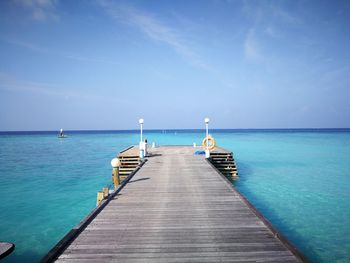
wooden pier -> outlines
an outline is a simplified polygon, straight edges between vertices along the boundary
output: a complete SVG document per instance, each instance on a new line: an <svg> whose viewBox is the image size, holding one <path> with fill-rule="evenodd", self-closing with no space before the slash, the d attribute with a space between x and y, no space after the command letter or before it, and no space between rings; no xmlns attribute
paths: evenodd
<svg viewBox="0 0 350 263"><path fill-rule="evenodd" d="M151 149L142 168L134 166L135 162L132 157L137 158L137 148L132 148L120 154L126 167L132 167L138 169L136 173L131 170L125 170L126 180L116 194L107 199L63 239L41 262L122 262L269 262L301 262L307 260L259 214L219 171L215 166L201 155L193 154L198 149L188 146L166 146ZM228 160L219 156L216 164L224 163ZM217 149L218 156L226 151ZM231 175L237 167L231 167Z"/></svg>

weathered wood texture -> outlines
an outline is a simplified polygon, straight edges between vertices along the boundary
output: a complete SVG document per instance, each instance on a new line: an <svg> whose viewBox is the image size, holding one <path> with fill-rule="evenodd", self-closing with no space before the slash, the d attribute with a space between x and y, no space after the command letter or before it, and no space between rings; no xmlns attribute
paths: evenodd
<svg viewBox="0 0 350 263"><path fill-rule="evenodd" d="M213 262L299 262L296 258L242 200L241 196L216 171L202 156L194 155L195 147L170 146L157 148L150 150L153 156L148 158L148 162L139 170L121 192L116 196L69 246L59 257L56 262Z"/></svg>
<svg viewBox="0 0 350 263"><path fill-rule="evenodd" d="M124 157L135 156L139 156L139 149L138 145L134 145L134 146L129 147L118 154L118 157ZM223 148L217 146L210 152L217 153L230 153L230 152ZM155 148L152 148L150 144L148 144L147 150L151 155L155 150L155 149L159 149L159 147ZM193 149L197 151L200 150L204 150L204 149L201 145L194 147ZM190 146L183 146L187 148L188 147L192 149ZM181 146L176 146L179 147L183 147ZM164 147L163 145L162 148ZM172 145L171 147L173 147Z"/></svg>
<svg viewBox="0 0 350 263"><path fill-rule="evenodd" d="M138 146L132 146L128 148L119 153L118 156L121 157L135 156L139 156L139 150Z"/></svg>
<svg viewBox="0 0 350 263"><path fill-rule="evenodd" d="M12 243L4 242L0 242L0 259L4 258L13 252L14 248L15 250L15 245Z"/></svg>

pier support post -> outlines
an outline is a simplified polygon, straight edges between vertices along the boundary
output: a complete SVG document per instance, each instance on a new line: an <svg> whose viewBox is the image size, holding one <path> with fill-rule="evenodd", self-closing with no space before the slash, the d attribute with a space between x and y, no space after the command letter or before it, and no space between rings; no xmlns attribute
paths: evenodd
<svg viewBox="0 0 350 263"><path fill-rule="evenodd" d="M108 197L109 193L109 189L108 187L104 187L104 189L103 187L101 192L100 190L97 194L97 198L96 205L97 207L101 202L104 199Z"/></svg>
<svg viewBox="0 0 350 263"><path fill-rule="evenodd" d="M105 198L109 196L109 188L108 187L104 187L102 190L104 195L104 199Z"/></svg>
<svg viewBox="0 0 350 263"><path fill-rule="evenodd" d="M97 199L96 206L98 206L104 198L104 192L103 191L99 191L97 194Z"/></svg>
<svg viewBox="0 0 350 263"><path fill-rule="evenodd" d="M119 159L118 158L114 158L113 160L112 158L111 165L113 169L112 172L112 179L114 186L115 189L117 189L120 184L119 169L119 168L121 164Z"/></svg>
<svg viewBox="0 0 350 263"><path fill-rule="evenodd" d="M114 186L115 189L117 189L120 184L119 172L119 168L113 168L112 173L112 179Z"/></svg>

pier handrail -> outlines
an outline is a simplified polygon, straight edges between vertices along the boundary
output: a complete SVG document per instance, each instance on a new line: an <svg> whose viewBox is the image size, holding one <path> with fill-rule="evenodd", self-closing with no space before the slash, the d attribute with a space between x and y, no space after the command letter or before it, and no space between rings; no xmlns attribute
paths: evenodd
<svg viewBox="0 0 350 263"><path fill-rule="evenodd" d="M127 151L132 148L136 146L132 145L120 151L119 154L120 154Z"/></svg>
<svg viewBox="0 0 350 263"><path fill-rule="evenodd" d="M74 227L54 246L38 263L50 263L55 261L58 257L74 240L85 228L103 209L107 205L124 187L136 173L144 164L148 160L144 159L140 163L134 171L128 175L128 176L106 199L102 200L100 204L93 209L88 215L83 218L79 224ZM129 149L135 146L132 146L127 148Z"/></svg>

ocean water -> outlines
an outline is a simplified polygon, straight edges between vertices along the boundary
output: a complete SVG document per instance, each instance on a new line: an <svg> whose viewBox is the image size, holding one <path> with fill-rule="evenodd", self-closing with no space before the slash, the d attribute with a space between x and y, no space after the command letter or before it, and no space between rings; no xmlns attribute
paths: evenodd
<svg viewBox="0 0 350 263"><path fill-rule="evenodd" d="M241 193L246 196L265 217L299 249L314 262L350 262L350 130L215 130L210 133L215 137L219 145L233 151L238 165L240 177L234 184ZM111 184L111 173L110 160L121 150L139 141L138 131L123 131L77 132L70 131L67 139L58 139L56 133L48 132L0 133L0 191L1 195L0 210L0 240L16 243L16 251L2 262L37 262L75 225L95 206L96 192L103 187ZM205 131L145 131L149 143L154 142L158 145L200 144Z"/></svg>

